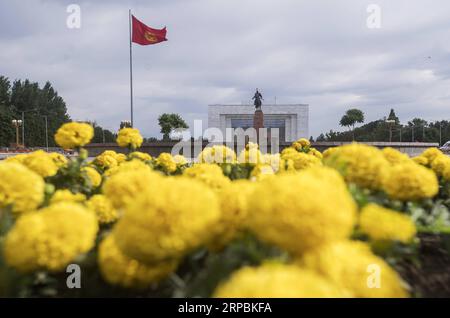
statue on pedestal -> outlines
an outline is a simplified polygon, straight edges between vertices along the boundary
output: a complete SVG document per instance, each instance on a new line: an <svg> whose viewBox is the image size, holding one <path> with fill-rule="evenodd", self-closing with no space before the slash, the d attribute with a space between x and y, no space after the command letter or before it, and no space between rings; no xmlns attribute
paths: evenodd
<svg viewBox="0 0 450 318"><path fill-rule="evenodd" d="M261 128L264 128L264 115L261 108L263 98L260 92L259 92L257 88L254 97L253 96L254 101L255 111L253 119L253 127L256 131L257 136L257 140L258 144L260 142L259 133Z"/></svg>
<svg viewBox="0 0 450 318"><path fill-rule="evenodd" d="M254 103L255 109L256 111L261 110L262 102L262 100L264 100L261 94L258 90L258 88L257 88L253 98L251 99L254 99Z"/></svg>

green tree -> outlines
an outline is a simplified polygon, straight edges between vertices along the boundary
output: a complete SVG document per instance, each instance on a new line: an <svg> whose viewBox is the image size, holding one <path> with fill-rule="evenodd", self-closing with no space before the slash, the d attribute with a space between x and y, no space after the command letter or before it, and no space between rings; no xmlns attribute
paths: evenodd
<svg viewBox="0 0 450 318"><path fill-rule="evenodd" d="M450 121L444 120L440 120L429 122L420 118L415 118L404 125L398 124L393 127L392 132L392 141L402 141L404 142L419 141L442 144L450 140ZM358 137L358 141L364 142L375 141L388 141L390 138L390 127L386 122L386 118L376 120L355 128L355 133ZM319 135L316 141L347 141L351 139L352 131L337 132L331 131L327 133Z"/></svg>
<svg viewBox="0 0 450 318"><path fill-rule="evenodd" d="M326 138L324 134L322 133L317 137L316 141L320 142L325 141L326 141Z"/></svg>
<svg viewBox="0 0 450 318"><path fill-rule="evenodd" d="M412 133L411 140L413 142L417 142L415 141L421 142L425 142L426 138L425 134L428 123L426 120L419 118L415 118L407 123L410 128Z"/></svg>
<svg viewBox="0 0 450 318"><path fill-rule="evenodd" d="M65 102L53 88L48 81L41 89L38 83L33 83L28 80L23 81L17 80L13 82L12 87L6 84L10 82L5 77L1 77L0 82L0 98L6 106L10 111L10 116L1 116L0 121L2 126L7 126L14 130L11 123L11 117L14 119L20 119L24 118L24 125L25 145L28 147L45 146L46 142L45 137L45 116L47 117L49 141L49 146L55 146L53 135L62 124L70 120ZM15 132L5 136L3 132L0 141L2 146L6 146L14 140ZM22 136L22 128L19 135Z"/></svg>
<svg viewBox="0 0 450 318"><path fill-rule="evenodd" d="M399 123L399 119L396 115L394 109L391 109L389 115L387 119L391 121L391 120L395 121L395 124L398 125Z"/></svg>
<svg viewBox="0 0 450 318"><path fill-rule="evenodd" d="M94 121L92 122L87 122L92 125L94 129L94 137L92 138L91 143L115 143L117 136L117 135L107 129L105 129Z"/></svg>
<svg viewBox="0 0 450 318"><path fill-rule="evenodd" d="M5 76L0 76L0 146L5 146L9 145L9 143L13 141L15 137L15 130L12 124L12 120L14 119L13 114L10 108L10 89L11 85L9 80Z"/></svg>
<svg viewBox="0 0 450 318"><path fill-rule="evenodd" d="M170 133L173 129L177 129L181 128L185 129L189 128L189 127L186 122L182 119L180 115L171 113L173 114L163 113L165 114L160 115L158 119L159 125L161 128L161 132L163 135L163 140L169 140L170 138Z"/></svg>
<svg viewBox="0 0 450 318"><path fill-rule="evenodd" d="M66 105L63 99L52 86L48 81L41 88L38 83L34 83L28 80L17 80L12 83L5 76L0 76L0 147L7 146L16 140L16 131L12 124L12 119L22 119L24 116L25 127L24 131L25 137L25 143L27 147L44 147L46 144L45 118L47 119L48 129L48 139L50 148L56 146L55 142L53 137L59 127L64 123L70 121ZM94 128L94 137L92 142L102 143L104 139L106 142L115 142L116 134L98 125L94 122L91 122ZM22 129L19 127L19 133L20 141L22 141Z"/></svg>
<svg viewBox="0 0 450 318"><path fill-rule="evenodd" d="M355 124L358 123L363 123L364 121L364 114L361 110L357 109L350 109L346 111L346 112L343 116L340 121L340 125L344 127L352 127L352 140L355 140L355 133L354 135L355 128Z"/></svg>

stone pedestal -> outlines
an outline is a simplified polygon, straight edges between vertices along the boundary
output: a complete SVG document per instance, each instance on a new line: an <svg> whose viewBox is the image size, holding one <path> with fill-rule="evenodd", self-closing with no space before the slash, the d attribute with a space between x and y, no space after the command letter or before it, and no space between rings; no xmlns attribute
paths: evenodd
<svg viewBox="0 0 450 318"><path fill-rule="evenodd" d="M253 127L256 131L257 137L258 144L259 142L259 130L260 128L264 128L264 115L262 111L260 110L256 110L254 114L253 123Z"/></svg>

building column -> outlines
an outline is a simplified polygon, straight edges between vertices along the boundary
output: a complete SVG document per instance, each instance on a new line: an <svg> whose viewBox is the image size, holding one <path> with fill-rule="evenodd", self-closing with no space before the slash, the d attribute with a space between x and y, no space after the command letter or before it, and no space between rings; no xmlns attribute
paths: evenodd
<svg viewBox="0 0 450 318"><path fill-rule="evenodd" d="M291 129L292 133L291 140L292 142L297 140L298 138L299 140L298 129L298 124L297 120L296 115L291 114Z"/></svg>
<svg viewBox="0 0 450 318"><path fill-rule="evenodd" d="M285 141L291 141L292 136L291 123L291 119L288 115L286 118L285 116Z"/></svg>

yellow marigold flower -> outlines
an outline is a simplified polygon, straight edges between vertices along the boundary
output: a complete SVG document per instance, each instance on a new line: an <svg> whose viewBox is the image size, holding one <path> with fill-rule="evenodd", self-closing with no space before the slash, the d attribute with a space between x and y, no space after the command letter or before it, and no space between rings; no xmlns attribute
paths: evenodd
<svg viewBox="0 0 450 318"><path fill-rule="evenodd" d="M61 203L62 202L83 203L86 201L86 197L84 194L80 193L73 193L69 190L66 189L62 190L57 190L53 195L50 201L51 204Z"/></svg>
<svg viewBox="0 0 450 318"><path fill-rule="evenodd" d="M106 155L111 156L116 159L118 155L118 153L116 151L112 150L106 150L102 152L101 155Z"/></svg>
<svg viewBox="0 0 450 318"><path fill-rule="evenodd" d="M317 247L330 241L347 238L351 233L356 222L356 205L347 189L342 177L333 169L322 167L313 167L296 174L286 174L262 181L256 187L250 200L250 213L248 225L254 234L262 240L285 249L293 254L301 254L304 250Z"/></svg>
<svg viewBox="0 0 450 318"><path fill-rule="evenodd" d="M246 146L240 153L237 159L238 163L245 164L259 164L264 162L264 158L262 153L260 152L259 147L256 143L249 142Z"/></svg>
<svg viewBox="0 0 450 318"><path fill-rule="evenodd" d="M333 298L348 297L349 295L346 291L329 282L311 270L302 269L294 265L276 264L269 263L258 267L245 267L233 273L231 277L225 282L218 286L214 293L213 297L224 298Z"/></svg>
<svg viewBox="0 0 450 318"><path fill-rule="evenodd" d="M221 211L221 217L216 228L214 230L216 234L214 239L209 246L211 249L216 250L220 249L225 246L229 242L236 238L243 228L248 214L249 198L254 188L254 183L244 179L240 179L230 183L226 186L219 190L218 195Z"/></svg>
<svg viewBox="0 0 450 318"><path fill-rule="evenodd" d="M272 167L274 171L277 171L279 168L281 158L279 153L273 154L267 153L263 155L263 163Z"/></svg>
<svg viewBox="0 0 450 318"><path fill-rule="evenodd" d="M44 194L45 184L41 176L20 164L11 162L0 162L0 208L11 206L14 212L26 212L34 210L41 204L44 198Z"/></svg>
<svg viewBox="0 0 450 318"><path fill-rule="evenodd" d="M318 165L322 165L322 164L321 160L314 156L302 152L298 152L294 150L292 151L287 149L283 150L282 155L281 153L281 158L285 160L292 160L295 169L297 170L301 170L310 167Z"/></svg>
<svg viewBox="0 0 450 318"><path fill-rule="evenodd" d="M292 147L288 147L284 149L281 152L281 157L284 156L294 155L295 154L299 152L294 148Z"/></svg>
<svg viewBox="0 0 450 318"><path fill-rule="evenodd" d="M176 164L180 166L185 165L188 163L187 159L182 155L177 155L173 156L173 160L177 163Z"/></svg>
<svg viewBox="0 0 450 318"><path fill-rule="evenodd" d="M101 242L99 247L98 262L102 277L109 283L113 285L118 285L127 288L133 288L140 289L149 287L150 284L159 282L175 270L178 264L177 261L172 260L165 262L161 262L154 265L148 265L131 258L122 253L120 249L117 246L112 235L110 235Z"/></svg>
<svg viewBox="0 0 450 318"><path fill-rule="evenodd" d="M305 170L301 170L298 175L307 174L309 177L328 182L334 185L334 187L340 187L341 191L348 192L348 188L342 176L333 169L327 167L319 166L315 166Z"/></svg>
<svg viewBox="0 0 450 318"><path fill-rule="evenodd" d="M441 154L443 155L437 155L431 163L431 169L435 172L437 176L441 177L445 180L450 180L450 159L447 155Z"/></svg>
<svg viewBox="0 0 450 318"><path fill-rule="evenodd" d="M314 148L310 148L310 151L307 153L314 156L321 160L323 159L323 154L318 150Z"/></svg>
<svg viewBox="0 0 450 318"><path fill-rule="evenodd" d="M119 146L122 147L129 147L133 149L139 148L142 144L143 142L143 138L140 133L138 129L130 128L124 128L119 131L118 136L116 141Z"/></svg>
<svg viewBox="0 0 450 318"><path fill-rule="evenodd" d="M99 187L102 181L102 177L98 171L95 168L87 166L81 169L88 177L93 187Z"/></svg>
<svg viewBox="0 0 450 318"><path fill-rule="evenodd" d="M385 158L389 163L393 164L397 164L410 161L410 159L408 155L397 150L391 147L387 147L382 149L382 153Z"/></svg>
<svg viewBox="0 0 450 318"><path fill-rule="evenodd" d="M382 259L374 255L367 244L355 241L343 241L339 242L334 242L308 252L299 260L299 265L316 271L329 281L348 290L356 297L367 297L388 298L407 297L408 294L403 287L401 279L395 271Z"/></svg>
<svg viewBox="0 0 450 318"><path fill-rule="evenodd" d="M101 168L106 169L115 168L118 164L118 162L116 158L117 157L117 153L113 151L104 151L103 153L97 156L94 160L94 164Z"/></svg>
<svg viewBox="0 0 450 318"><path fill-rule="evenodd" d="M413 158L412 157L412 161L413 161L418 164L425 166L428 166L429 165L429 161L426 157L422 156L418 156Z"/></svg>
<svg viewBox="0 0 450 318"><path fill-rule="evenodd" d="M95 212L97 216L98 220L101 224L106 224L114 222L118 220L119 216L118 212L113 206L110 200L104 195L99 194L93 196L86 202L86 206L91 210Z"/></svg>
<svg viewBox="0 0 450 318"><path fill-rule="evenodd" d="M183 171L183 176L195 179L200 181L208 186L213 189L219 189L227 185L231 181L223 173L222 169L218 165L214 164L194 164L193 166L188 168Z"/></svg>
<svg viewBox="0 0 450 318"><path fill-rule="evenodd" d="M245 149L247 150L254 149L259 149L259 145L256 143L249 141L251 142L249 142L245 145Z"/></svg>
<svg viewBox="0 0 450 318"><path fill-rule="evenodd" d="M390 168L388 176L384 179L383 188L390 198L406 201L413 200L417 200L434 197L438 193L439 187L436 175L430 170L413 162L409 162L396 165Z"/></svg>
<svg viewBox="0 0 450 318"><path fill-rule="evenodd" d="M176 171L177 167L177 164L174 159L170 153L162 153L157 157L156 161L156 165L162 168L164 172L168 173L172 173Z"/></svg>
<svg viewBox="0 0 450 318"><path fill-rule="evenodd" d="M54 152L50 153L49 154L49 155L57 166L59 168L65 166L68 162L68 161L67 157L62 154Z"/></svg>
<svg viewBox="0 0 450 318"><path fill-rule="evenodd" d="M236 154L231 148L221 145L215 145L213 146L204 148L202 152L198 156L197 160L201 163L234 163L236 160Z"/></svg>
<svg viewBox="0 0 450 318"><path fill-rule="evenodd" d="M423 153L419 156L425 157L428 161L429 164L431 164L434 159L439 156L444 154L437 148L429 148L422 152Z"/></svg>
<svg viewBox="0 0 450 318"><path fill-rule="evenodd" d="M330 154L325 157L324 162L325 164L338 170L344 177L347 182L354 183L361 187L377 190L381 188L383 180L386 175L389 163L384 157L381 151L374 147L362 144L352 143L352 144L339 147Z"/></svg>
<svg viewBox="0 0 450 318"><path fill-rule="evenodd" d="M127 161L127 156L125 154L121 153L117 153L115 158L118 163L119 164L123 163Z"/></svg>
<svg viewBox="0 0 450 318"><path fill-rule="evenodd" d="M338 151L339 147L333 147L326 149L322 154L324 159L325 158L326 158L330 156L337 151Z"/></svg>
<svg viewBox="0 0 450 318"><path fill-rule="evenodd" d="M257 180L261 180L267 178L268 176L272 176L274 175L274 171L272 167L270 165L264 164L257 164L252 170L250 177L253 179Z"/></svg>
<svg viewBox="0 0 450 318"><path fill-rule="evenodd" d="M291 148L292 148L297 151L301 151L302 149L302 145L298 142L296 141L292 143L290 147Z"/></svg>
<svg viewBox="0 0 450 318"><path fill-rule="evenodd" d="M104 176L107 177L111 176L119 172L125 171L146 170L150 171L152 170L149 165L142 161L137 159L133 159L133 160L123 162L118 166L109 169L105 171Z"/></svg>
<svg viewBox="0 0 450 318"><path fill-rule="evenodd" d="M375 204L369 204L363 208L360 215L359 226L362 232L366 233L371 239L378 240L399 241L404 243L408 243L416 236L416 228L414 223L409 216L389 209L384 208Z"/></svg>
<svg viewBox="0 0 450 318"><path fill-rule="evenodd" d="M46 177L52 176L56 174L58 170L58 167L50 155L42 150L39 150L26 155L21 162L30 169L37 173L41 176L45 178Z"/></svg>
<svg viewBox="0 0 450 318"><path fill-rule="evenodd" d="M103 192L111 201L116 209L123 209L131 202L135 200L135 196L149 187L151 191L155 189L158 183L163 177L159 174L148 169L138 169L136 170L130 170L120 171L114 174L104 182L102 188Z"/></svg>
<svg viewBox="0 0 450 318"><path fill-rule="evenodd" d="M277 173L295 173L298 171L295 169L294 162L294 161L290 159L281 159L279 163L279 165Z"/></svg>
<svg viewBox="0 0 450 318"><path fill-rule="evenodd" d="M296 141L303 147L309 147L311 144L309 140L305 138L300 138L300 139Z"/></svg>
<svg viewBox="0 0 450 318"><path fill-rule="evenodd" d="M23 162L27 156L27 154L18 154L20 155L11 156L6 158L3 162L14 163L18 163L23 164Z"/></svg>
<svg viewBox="0 0 450 318"><path fill-rule="evenodd" d="M4 255L7 264L21 272L29 272L42 269L53 271L57 271L64 270L67 265L72 262L81 254L88 252L94 245L98 228L97 221L94 214L82 206L74 203L59 203L38 211L26 214L19 218L13 227L7 235L4 244Z"/></svg>
<svg viewBox="0 0 450 318"><path fill-rule="evenodd" d="M301 151L306 148L309 148L311 146L310 141L304 138L302 138L298 140L294 142L293 142L291 147L297 151Z"/></svg>
<svg viewBox="0 0 450 318"><path fill-rule="evenodd" d="M149 154L137 151L135 151L131 153L130 152L129 157L132 159L137 159L145 162L153 160L152 159L152 158Z"/></svg>
<svg viewBox="0 0 450 318"><path fill-rule="evenodd" d="M64 149L71 149L84 146L90 142L94 135L94 131L92 126L88 124L84 123L71 122L62 125L57 131L55 135L55 139L56 143Z"/></svg>
<svg viewBox="0 0 450 318"><path fill-rule="evenodd" d="M179 177L177 178L162 178L153 189L145 188L133 193L134 199L127 208L123 216L114 227L113 234L120 249L125 254L147 264L154 264L158 262L178 258L198 247L208 244L214 233L213 229L217 226L220 216L219 202L214 192L199 182Z"/></svg>

